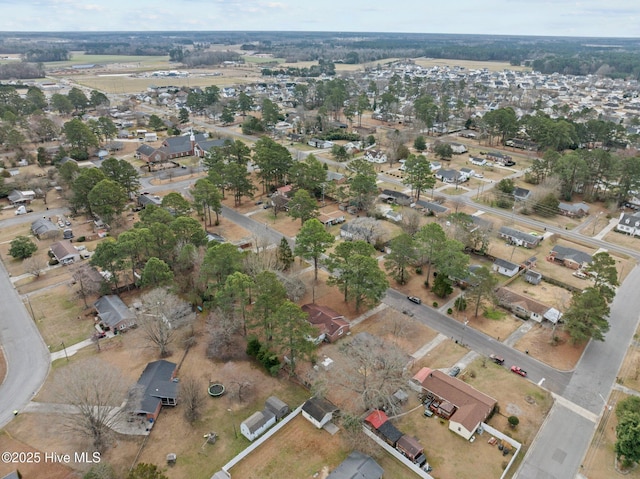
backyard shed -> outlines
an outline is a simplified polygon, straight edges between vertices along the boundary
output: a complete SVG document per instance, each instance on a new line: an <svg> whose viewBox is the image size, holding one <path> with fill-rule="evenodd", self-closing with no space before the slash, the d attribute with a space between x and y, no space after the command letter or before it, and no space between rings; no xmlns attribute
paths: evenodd
<svg viewBox="0 0 640 479"><path fill-rule="evenodd" d="M281 400L275 396L271 396L266 400L265 405L265 409L271 411L275 416L276 420L280 420L290 412L289 406Z"/></svg>
<svg viewBox="0 0 640 479"><path fill-rule="evenodd" d="M265 410L256 412L242 422L240 426L240 431L248 440L252 441L261 435L276 422L276 416L269 410L265 409Z"/></svg>
<svg viewBox="0 0 640 479"><path fill-rule="evenodd" d="M327 400L322 398L314 397L305 402L302 408L302 415L319 429L329 422L333 417L333 413L337 411L337 407Z"/></svg>

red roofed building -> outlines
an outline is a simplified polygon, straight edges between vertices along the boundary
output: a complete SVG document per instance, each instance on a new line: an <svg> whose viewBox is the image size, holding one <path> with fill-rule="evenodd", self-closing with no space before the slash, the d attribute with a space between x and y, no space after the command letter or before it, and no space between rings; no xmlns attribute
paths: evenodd
<svg viewBox="0 0 640 479"><path fill-rule="evenodd" d="M423 367L411 380L420 386L423 390L435 397L434 404L440 404L435 412L443 417L449 417L449 429L465 438L470 439L482 422L486 420L492 412L497 402L495 399L477 390L459 379L451 377L441 371Z"/></svg>
<svg viewBox="0 0 640 479"><path fill-rule="evenodd" d="M323 341L332 342L347 334L350 330L350 325L341 314L328 307L314 304L306 304L302 306L302 310L309 314L309 323L313 325L318 331L318 336L315 342L318 343Z"/></svg>
<svg viewBox="0 0 640 479"><path fill-rule="evenodd" d="M376 430L379 429L381 425L385 423L388 419L388 418L384 411L379 410L375 409L366 417L364 421L366 425L372 426L371 427Z"/></svg>

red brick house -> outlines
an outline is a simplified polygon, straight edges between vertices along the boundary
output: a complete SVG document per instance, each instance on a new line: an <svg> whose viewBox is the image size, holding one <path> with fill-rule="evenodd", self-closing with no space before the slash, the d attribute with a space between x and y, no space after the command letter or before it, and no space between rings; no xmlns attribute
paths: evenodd
<svg viewBox="0 0 640 479"><path fill-rule="evenodd" d="M318 331L318 336L315 342L318 343L325 341L332 343L347 334L350 330L350 325L341 314L328 307L315 304L306 304L302 306L302 310L309 314L309 323L313 325Z"/></svg>

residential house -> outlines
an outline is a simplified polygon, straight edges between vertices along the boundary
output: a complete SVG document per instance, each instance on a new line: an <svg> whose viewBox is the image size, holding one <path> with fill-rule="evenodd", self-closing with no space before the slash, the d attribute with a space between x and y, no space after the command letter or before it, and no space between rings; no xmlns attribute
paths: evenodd
<svg viewBox="0 0 640 479"><path fill-rule="evenodd" d="M547 260L553 262L561 264L566 267L576 270L586 267L592 262L592 256L587 253L570 247L566 247L559 245L555 245L547 257Z"/></svg>
<svg viewBox="0 0 640 479"><path fill-rule="evenodd" d="M531 195L531 191L525 188L520 187L516 187L513 192L514 199L517 201L524 201L528 199Z"/></svg>
<svg viewBox="0 0 640 479"><path fill-rule="evenodd" d="M475 173L475 170L465 167L464 167L460 169L461 180L460 178L460 182L465 182L469 180Z"/></svg>
<svg viewBox="0 0 640 479"><path fill-rule="evenodd" d="M507 165L512 164L512 157L506 154L499 152L494 152L496 151L492 152L488 152L486 156L487 156L487 160L489 160L503 165Z"/></svg>
<svg viewBox="0 0 640 479"><path fill-rule="evenodd" d="M436 413L449 418L449 429L454 432L469 440L484 421L489 417L497 403L495 399L481 392L464 382L441 371L423 367L412 380L421 390L433 396L436 400L432 405Z"/></svg>
<svg viewBox="0 0 640 479"><path fill-rule="evenodd" d="M463 154L467 152L468 151L466 145L462 144L463 143L451 142L446 143L451 146L451 148L453 153L456 154Z"/></svg>
<svg viewBox="0 0 640 479"><path fill-rule="evenodd" d="M640 236L640 212L635 212L631 214L622 213L619 220L618 224L616 226L616 230L633 236Z"/></svg>
<svg viewBox="0 0 640 479"><path fill-rule="evenodd" d="M542 239L540 236L534 235L520 231L510 227L502 226L499 231L499 236L504 239L505 239L510 243L518 246L522 246L526 248L532 248L537 247Z"/></svg>
<svg viewBox="0 0 640 479"><path fill-rule="evenodd" d="M318 336L313 340L317 344L324 341L332 343L349 333L350 329L350 325L345 319L343 315L326 306L314 304L304 304L301 309L309 315L308 321L315 327L318 332Z"/></svg>
<svg viewBox="0 0 640 479"><path fill-rule="evenodd" d="M509 261L498 258L495 258L494 262L492 267L493 271L508 277L513 277L518 273L520 269L519 265L516 264Z"/></svg>
<svg viewBox="0 0 640 479"><path fill-rule="evenodd" d="M482 166L486 165L487 161L485 159L477 157L470 157L469 162L474 165L477 166Z"/></svg>
<svg viewBox="0 0 640 479"><path fill-rule="evenodd" d="M543 319L547 319L553 323L557 322L562 315L559 311L532 298L523 294L518 293L506 287L501 287L496 290L496 296L500 305L509 310L519 317L526 320L531 319L540 323Z"/></svg>
<svg viewBox="0 0 640 479"><path fill-rule="evenodd" d="M315 138L312 138L312 139L308 141L308 145L317 148L321 149L332 148L334 144L333 142L327 140L323 140Z"/></svg>
<svg viewBox="0 0 640 479"><path fill-rule="evenodd" d="M340 227L340 236L347 240L362 240L370 242L375 231L380 231L382 228L382 224L380 220L378 220L374 223L363 224L356 219L355 220L345 223Z"/></svg>
<svg viewBox="0 0 640 479"><path fill-rule="evenodd" d="M338 408L324 398L313 397L304 403L302 409L302 415L317 428L322 428L333 418L333 414L337 412Z"/></svg>
<svg viewBox="0 0 640 479"><path fill-rule="evenodd" d="M60 236L61 232L57 225L45 218L34 220L31 225L31 230L34 236L41 240L54 238Z"/></svg>
<svg viewBox="0 0 640 479"><path fill-rule="evenodd" d="M378 198L388 203L396 203L402 205L408 205L412 202L410 196L402 192L397 191L388 189L383 189L381 193L379 194Z"/></svg>
<svg viewBox="0 0 640 479"><path fill-rule="evenodd" d="M63 240L55 243L50 246L50 250L55 258L60 264L65 265L71 264L80 259L80 254L78 250L67 240Z"/></svg>
<svg viewBox="0 0 640 479"><path fill-rule="evenodd" d="M346 220L344 214L338 211L333 212L329 213L320 212L317 218L323 225L327 226L339 224L344 223Z"/></svg>
<svg viewBox="0 0 640 479"><path fill-rule="evenodd" d="M174 406L177 404L178 392L178 382L174 380L177 369L177 364L164 360L158 360L153 362L148 363L137 382L137 386L142 395L133 411L137 414L144 415L153 423L157 418L162 406Z"/></svg>
<svg viewBox="0 0 640 479"><path fill-rule="evenodd" d="M524 276L525 281L531 284L535 285L539 284L542 280L542 274L539 272L531 270L532 269L527 269Z"/></svg>
<svg viewBox="0 0 640 479"><path fill-rule="evenodd" d="M482 217L481 215L477 214L473 214L472 216L471 214L471 219L476 228L480 228L485 231L492 231L494 226L493 222ZM475 231L475 228L474 230L471 231Z"/></svg>
<svg viewBox="0 0 640 479"><path fill-rule="evenodd" d="M443 167L442 166L441 162L435 161L431 161L430 164L430 168L431 172L434 172L439 170Z"/></svg>
<svg viewBox="0 0 640 479"><path fill-rule="evenodd" d="M114 331L123 331L136 325L136 318L119 296L115 295L106 295L97 300L94 304L99 319L104 329L110 329Z"/></svg>
<svg viewBox="0 0 640 479"><path fill-rule="evenodd" d="M380 150L367 150L364 155L364 159L369 162L373 163L382 164L387 162L387 155Z"/></svg>
<svg viewBox="0 0 640 479"><path fill-rule="evenodd" d="M276 421L278 421L284 417L290 412L290 408L285 402L274 396L270 396L265 403L265 408L271 412L275 415Z"/></svg>
<svg viewBox="0 0 640 479"><path fill-rule="evenodd" d="M469 287L474 287L479 284L476 276L475 272L483 266L479 265L469 265L467 269L468 273L465 278L451 278L454 283L463 290Z"/></svg>
<svg viewBox="0 0 640 479"><path fill-rule="evenodd" d="M274 413L267 409L255 412L248 418L243 421L240 425L240 432L250 441L254 440L276 423L276 417Z"/></svg>
<svg viewBox="0 0 640 479"><path fill-rule="evenodd" d="M208 135L204 134L192 134L186 135L169 137L164 140L159 148L154 148L148 145L141 145L136 151L136 156L150 164L163 162L189 156L196 156L201 158L214 147L220 147L224 146L226 140L222 139L209 139Z"/></svg>
<svg viewBox="0 0 640 479"><path fill-rule="evenodd" d="M449 209L437 203L430 202L423 200L419 200L411 206L421 210L427 214L431 214L437 217L438 216L444 214L449 211Z"/></svg>
<svg viewBox="0 0 640 479"><path fill-rule="evenodd" d="M36 195L35 191L29 190L22 191L20 190L12 190L7 197L10 203L15 206L22 205L27 205L31 203L35 199Z"/></svg>
<svg viewBox="0 0 640 479"><path fill-rule="evenodd" d="M162 201L160 197L156 195L151 195L144 193L138 196L137 200L139 207L145 208L149 205L154 205L159 207L162 205Z"/></svg>
<svg viewBox="0 0 640 479"><path fill-rule="evenodd" d="M382 479L384 471L374 459L358 451L352 451L349 455L338 467L327 476L327 479Z"/></svg>
<svg viewBox="0 0 640 479"><path fill-rule="evenodd" d="M435 174L435 178L445 183L455 184L462 182L462 176L458 170L452 169L439 169Z"/></svg>
<svg viewBox="0 0 640 479"><path fill-rule="evenodd" d="M560 202L558 206L559 213L565 216L577 218L581 218L589 214L590 207L583 202L575 203L568 203Z"/></svg>

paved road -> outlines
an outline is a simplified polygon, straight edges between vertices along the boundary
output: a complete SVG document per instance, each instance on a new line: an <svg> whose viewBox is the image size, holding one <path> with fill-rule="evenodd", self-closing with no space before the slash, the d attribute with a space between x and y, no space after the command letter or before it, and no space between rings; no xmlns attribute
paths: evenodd
<svg viewBox="0 0 640 479"><path fill-rule="evenodd" d="M517 365L523 368L528 374L527 379L535 383L541 382L545 388L557 394L562 394L571 378L571 372L564 372L556 370L526 354L516 350L473 328L473 318L469 317L469 325L466 326L450 317L424 305L416 305L408 301L405 295L393 289L389 289L384 300L386 304L398 310L411 310L414 314L414 318L431 328L446 336L462 343L470 349L486 356L492 353L502 356L505 360L505 367Z"/></svg>
<svg viewBox="0 0 640 479"><path fill-rule="evenodd" d="M0 317L0 340L7 364L7 374L4 381L0 386L0 427L4 427L13 417L13 411L22 409L39 389L47 377L50 365L50 357L49 352L35 324L27 312L11 282L7 270L0 261L0 303L2 310Z"/></svg>

